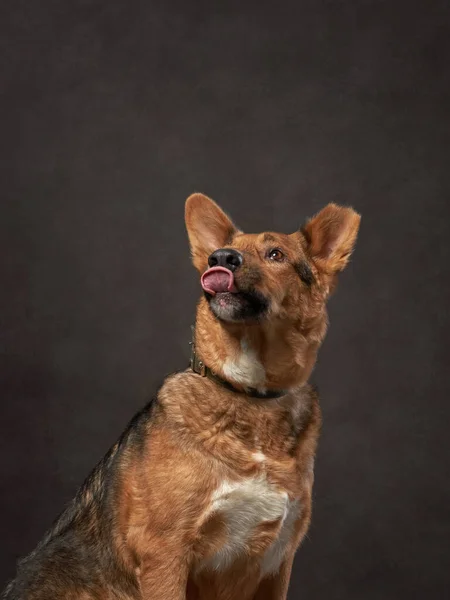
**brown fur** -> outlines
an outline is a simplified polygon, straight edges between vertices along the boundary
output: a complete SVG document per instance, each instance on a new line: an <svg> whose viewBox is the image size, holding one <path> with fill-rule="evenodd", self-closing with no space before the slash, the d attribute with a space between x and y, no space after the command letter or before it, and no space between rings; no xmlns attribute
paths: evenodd
<svg viewBox="0 0 450 600"><path fill-rule="evenodd" d="M196 350L207 365L225 379L227 361L239 360L245 339L264 373L264 388L287 390L281 399L259 400L226 388L189 370L170 376L161 389L151 413L140 414L86 483L68 514L64 514L25 565L22 573L2 597L9 600L34 600L71 598L78 600L214 600L283 600L286 596L294 554L310 524L313 464L320 426L320 412L317 395L307 383L327 327L326 301L335 285L338 272L345 267L356 239L360 217L351 209L330 205L306 224L303 230L289 235L275 233L243 234L211 200L197 193L186 201L186 221L194 264L201 274L207 269L209 254L224 246L240 251L245 260L234 276L238 287L252 289L271 301L264 318L242 322L223 322L214 316L205 297L199 301L196 324ZM214 494L224 480L237 484L250 480L262 480L300 505L278 572L261 577L261 560L280 534L283 519L262 520L246 539L246 550L220 571L206 566L228 542L227 514L211 509ZM76 556L68 541L47 558L48 546L72 532L81 550ZM267 251L279 247L285 257L279 261L267 260ZM88 547L92 550L88 565L79 558ZM245 391L246 382L232 381L235 389ZM62 547L70 560L61 559ZM107 558L102 558L102 548L107 548ZM87 573L84 579L79 575L83 568ZM99 569L92 570L98 558ZM65 580L59 575L70 573Z"/></svg>

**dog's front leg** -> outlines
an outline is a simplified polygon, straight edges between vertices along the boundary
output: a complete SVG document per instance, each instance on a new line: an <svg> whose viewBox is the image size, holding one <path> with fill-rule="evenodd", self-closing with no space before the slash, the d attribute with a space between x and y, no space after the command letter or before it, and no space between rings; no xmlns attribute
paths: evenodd
<svg viewBox="0 0 450 600"><path fill-rule="evenodd" d="M153 556L145 558L141 564L140 575L140 585L142 600L185 600L188 575L189 568L186 560L180 553L180 548L177 548L175 554L170 555L166 549L157 557Z"/></svg>
<svg viewBox="0 0 450 600"><path fill-rule="evenodd" d="M265 577L260 583L257 591L254 597L254 600L286 600L292 566L294 554L292 552L292 556L286 559L282 564L278 572L272 575Z"/></svg>
<svg viewBox="0 0 450 600"><path fill-rule="evenodd" d="M267 576L262 579L253 600L286 600L295 553L301 541L305 535L309 525L311 510L310 496L304 503L303 515L296 521L294 534L279 569L276 573Z"/></svg>

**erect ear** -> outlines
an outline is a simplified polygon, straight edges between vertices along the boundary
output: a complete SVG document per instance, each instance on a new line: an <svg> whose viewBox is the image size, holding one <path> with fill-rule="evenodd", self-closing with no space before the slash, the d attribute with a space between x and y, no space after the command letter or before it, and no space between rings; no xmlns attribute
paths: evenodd
<svg viewBox="0 0 450 600"><path fill-rule="evenodd" d="M332 203L328 205L315 216L307 222L303 229L306 240L308 244L309 254L319 268L331 275L343 270L347 264L356 241L361 218L352 208L342 207Z"/></svg>
<svg viewBox="0 0 450 600"><path fill-rule="evenodd" d="M201 273L207 268L209 255L216 250L225 246L230 242L234 234L239 232L230 219L219 207L214 201L204 195L199 193L194 193L186 200L185 211L185 220L190 244L193 264Z"/></svg>

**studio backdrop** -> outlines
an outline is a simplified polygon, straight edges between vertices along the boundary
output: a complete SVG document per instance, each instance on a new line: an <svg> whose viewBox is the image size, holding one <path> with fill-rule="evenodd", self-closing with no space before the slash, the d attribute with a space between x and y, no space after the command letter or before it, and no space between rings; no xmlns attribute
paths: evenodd
<svg viewBox="0 0 450 600"><path fill-rule="evenodd" d="M185 197L197 190L214 198L244 231L293 231L329 201L349 205L362 214L361 230L352 260L330 305L331 326L312 379L319 387L324 420L317 461L312 526L295 559L289 598L362 600L446 599L449 588L449 379L447 374L449 225L450 33L448 3L411 1L246 3L82 1L72 2L4 0L0 9L1 231L0 573L1 587L13 576L17 559L31 551L90 471L122 431L134 412L152 396L166 374L187 366L191 325L201 286L191 264L183 217Z"/></svg>

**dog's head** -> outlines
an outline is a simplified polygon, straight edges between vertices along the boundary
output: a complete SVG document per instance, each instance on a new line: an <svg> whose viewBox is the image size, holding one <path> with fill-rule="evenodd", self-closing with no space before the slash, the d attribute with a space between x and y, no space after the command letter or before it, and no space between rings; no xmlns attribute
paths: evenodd
<svg viewBox="0 0 450 600"><path fill-rule="evenodd" d="M193 194L186 201L186 223L194 265L201 274L201 284L210 309L217 319L230 323L251 323L282 319L297 322L306 327L324 313L325 302L335 286L338 273L346 266L355 243L361 217L352 209L330 204L298 230L291 234L267 232L258 234L245 234L236 227L230 219L212 200L201 194Z"/></svg>

